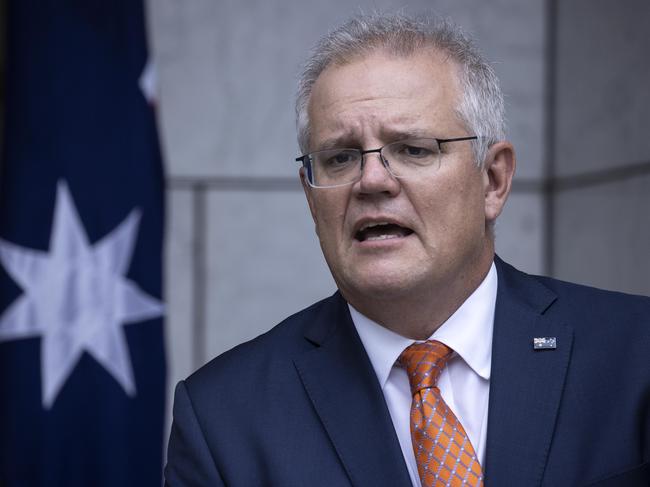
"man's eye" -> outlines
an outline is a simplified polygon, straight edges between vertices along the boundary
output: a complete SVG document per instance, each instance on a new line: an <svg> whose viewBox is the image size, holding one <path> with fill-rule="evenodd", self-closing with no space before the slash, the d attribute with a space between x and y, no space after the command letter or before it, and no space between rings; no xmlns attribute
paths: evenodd
<svg viewBox="0 0 650 487"><path fill-rule="evenodd" d="M347 152L340 152L333 155L326 159L325 164L331 166L339 166L348 164L353 163L355 159L354 154Z"/></svg>
<svg viewBox="0 0 650 487"><path fill-rule="evenodd" d="M425 155L429 153L431 152L426 149L421 147L413 146L406 146L404 150L410 156L416 157Z"/></svg>
<svg viewBox="0 0 650 487"><path fill-rule="evenodd" d="M430 147L419 146L417 145L404 144L399 148L398 153L405 157L412 158L423 158L430 157L435 154L435 151Z"/></svg>

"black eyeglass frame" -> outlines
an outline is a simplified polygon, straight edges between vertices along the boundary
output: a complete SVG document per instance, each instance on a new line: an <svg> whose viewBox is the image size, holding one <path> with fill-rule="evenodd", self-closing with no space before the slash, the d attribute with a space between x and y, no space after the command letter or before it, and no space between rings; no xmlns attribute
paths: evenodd
<svg viewBox="0 0 650 487"><path fill-rule="evenodd" d="M443 143L472 140L478 140L479 136L473 135L475 136L468 136L452 138L444 138L444 139L432 137L413 137L403 140L409 140L426 139L435 140L439 147ZM387 146L400 141L398 140L386 144L379 148L375 149L362 150L349 148L341 148L338 150L359 150L361 157L362 170L363 168L363 155L370 153L379 153L381 156L381 151ZM310 153L304 154L296 158L296 162L301 162L303 166L308 173L311 173L310 168L306 166L309 164L308 159L310 155L320 151L315 151ZM343 186L349 184L354 184L352 182L334 186L317 186L312 183L309 177L307 179L310 185L315 188L323 188ZM380 157L382 163L391 174L393 174L388 167L390 161L387 161L384 157Z"/></svg>

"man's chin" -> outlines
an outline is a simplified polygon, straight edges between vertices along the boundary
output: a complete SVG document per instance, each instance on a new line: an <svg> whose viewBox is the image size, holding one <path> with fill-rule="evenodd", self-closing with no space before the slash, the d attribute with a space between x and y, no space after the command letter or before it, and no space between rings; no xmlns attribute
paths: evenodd
<svg viewBox="0 0 650 487"><path fill-rule="evenodd" d="M417 287L417 278L412 272L406 271L403 267L389 271L385 270L381 272L370 272L351 276L339 285L344 295L349 294L357 299L366 301L370 300L401 299L407 298L412 295L415 287Z"/></svg>

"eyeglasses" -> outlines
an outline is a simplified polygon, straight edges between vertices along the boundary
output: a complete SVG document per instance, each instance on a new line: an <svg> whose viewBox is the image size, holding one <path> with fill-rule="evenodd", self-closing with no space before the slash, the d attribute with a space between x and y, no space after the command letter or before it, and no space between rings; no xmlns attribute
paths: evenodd
<svg viewBox="0 0 650 487"><path fill-rule="evenodd" d="M447 143L479 139L477 135L463 137L442 139L432 138L414 138L392 142L380 148L365 150L346 148L321 150L306 154L296 158L296 162L302 162L310 186L318 188L329 188L352 184L361 179L364 161L363 155L371 153L379 153L382 163L391 175L397 178L403 178L416 177L424 171L439 167L442 152L441 145Z"/></svg>

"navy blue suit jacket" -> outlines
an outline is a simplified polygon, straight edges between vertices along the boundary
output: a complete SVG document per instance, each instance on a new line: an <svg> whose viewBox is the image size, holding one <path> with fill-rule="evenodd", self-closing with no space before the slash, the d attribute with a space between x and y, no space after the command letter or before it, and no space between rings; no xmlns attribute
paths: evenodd
<svg viewBox="0 0 650 487"><path fill-rule="evenodd" d="M352 322L345 302L338 293L292 316L267 333L216 358L177 386L174 407L174 418L165 473L168 487L211 486L410 486L410 479L380 386ZM521 273L497 258L498 288L495 316L485 468L486 486L650 486L650 299L603 291ZM533 350L534 337L557 337L556 350Z"/></svg>

